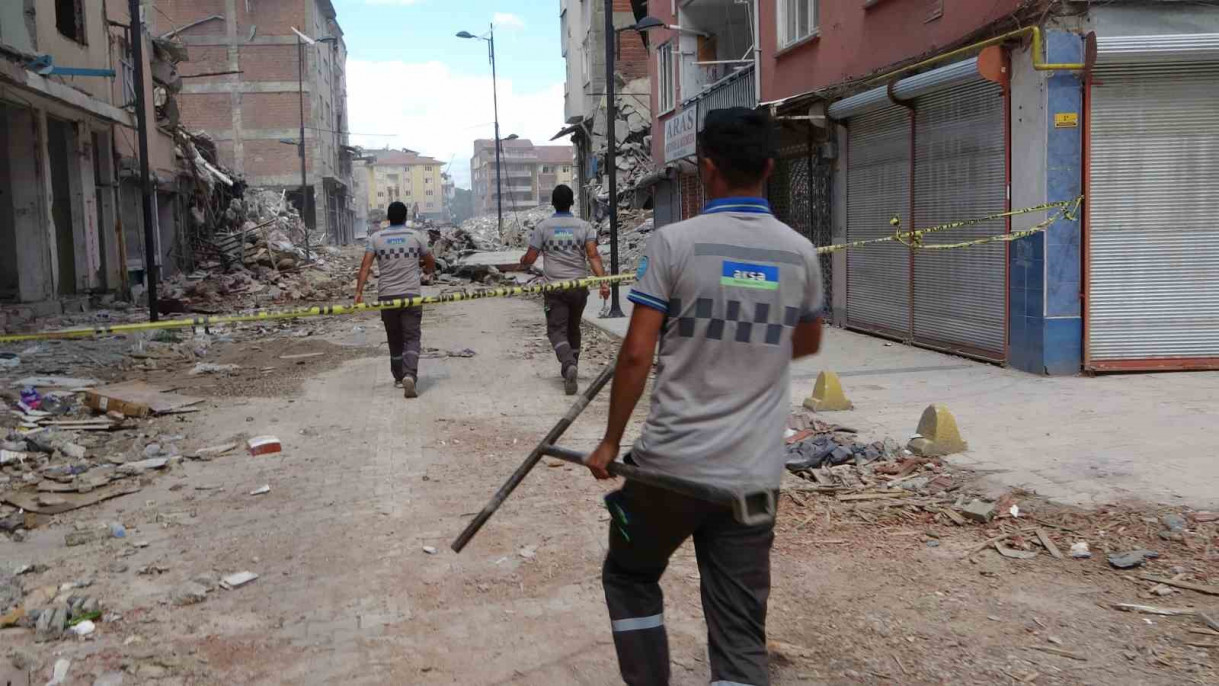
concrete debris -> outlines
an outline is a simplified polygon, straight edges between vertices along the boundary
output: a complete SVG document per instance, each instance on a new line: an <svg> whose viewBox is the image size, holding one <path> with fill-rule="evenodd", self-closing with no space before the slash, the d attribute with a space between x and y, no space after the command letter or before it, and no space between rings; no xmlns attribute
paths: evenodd
<svg viewBox="0 0 1219 686"><path fill-rule="evenodd" d="M433 555L437 554L437 549L433 546L423 546L423 550L426 554Z"/></svg>
<svg viewBox="0 0 1219 686"><path fill-rule="evenodd" d="M59 686L65 683L71 664L71 660L67 659L60 659L55 662L52 672L52 676L51 680L47 682L46 686Z"/></svg>
<svg viewBox="0 0 1219 686"><path fill-rule="evenodd" d="M225 375L233 373L240 369L239 365L235 364L198 363L189 372L190 375L210 374L221 374Z"/></svg>
<svg viewBox="0 0 1219 686"><path fill-rule="evenodd" d="M96 626L94 622L90 620L85 620L69 628L70 633L80 638L86 637L94 633Z"/></svg>
<svg viewBox="0 0 1219 686"><path fill-rule="evenodd" d="M1185 518L1176 514L1170 514L1162 517L1161 521L1169 532L1182 532L1186 530L1187 526Z"/></svg>
<svg viewBox="0 0 1219 686"><path fill-rule="evenodd" d="M1108 556L1108 561L1111 566L1118 569L1127 569L1139 567L1145 564L1148 559L1154 559L1159 557L1159 553L1153 551L1140 549L1118 554L1112 554Z"/></svg>
<svg viewBox="0 0 1219 686"><path fill-rule="evenodd" d="M995 503L978 499L974 499L962 508L962 514L967 517L981 523L987 523L994 517L996 509Z"/></svg>
<svg viewBox="0 0 1219 686"><path fill-rule="evenodd" d="M219 583L220 587L226 590L231 590L240 587L257 579L260 575L247 571L240 572L228 575L222 578Z"/></svg>
<svg viewBox="0 0 1219 686"><path fill-rule="evenodd" d="M272 490L269 485L264 485L250 492L249 495L254 496L263 495L268 493Z"/></svg>
<svg viewBox="0 0 1219 686"><path fill-rule="evenodd" d="M192 581L183 584L172 591L170 595L170 601L177 606L186 606L200 603L206 600L208 589L204 586L196 582Z"/></svg>
<svg viewBox="0 0 1219 686"><path fill-rule="evenodd" d="M237 443L228 443L222 445L207 447L196 450L193 454L193 458L205 461L209 460L217 456L226 454L236 449Z"/></svg>

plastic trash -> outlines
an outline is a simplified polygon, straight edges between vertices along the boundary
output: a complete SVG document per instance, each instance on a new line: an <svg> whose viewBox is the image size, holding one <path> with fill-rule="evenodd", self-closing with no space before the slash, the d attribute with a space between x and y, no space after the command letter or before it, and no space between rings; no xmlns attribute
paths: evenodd
<svg viewBox="0 0 1219 686"><path fill-rule="evenodd" d="M356 346L362 346L366 344L366 328L360 325L355 325L352 330L354 342Z"/></svg>
<svg viewBox="0 0 1219 686"><path fill-rule="evenodd" d="M21 402L28 408L32 410L39 409L42 400L41 396L33 386L23 388L20 394Z"/></svg>
<svg viewBox="0 0 1219 686"><path fill-rule="evenodd" d="M112 523L110 526L110 533L113 538L125 538L127 533L125 527L120 523Z"/></svg>
<svg viewBox="0 0 1219 686"><path fill-rule="evenodd" d="M96 626L94 622L90 620L85 620L71 627L69 631L78 637L85 637L94 633Z"/></svg>
<svg viewBox="0 0 1219 686"><path fill-rule="evenodd" d="M21 358L14 353L0 352L0 368L15 368L21 365Z"/></svg>

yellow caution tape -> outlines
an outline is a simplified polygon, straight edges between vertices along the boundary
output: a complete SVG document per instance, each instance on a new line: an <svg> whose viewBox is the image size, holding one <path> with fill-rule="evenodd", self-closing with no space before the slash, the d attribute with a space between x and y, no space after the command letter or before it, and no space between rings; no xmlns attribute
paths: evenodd
<svg viewBox="0 0 1219 686"><path fill-rule="evenodd" d="M330 305L288 309L260 310L247 314L215 316L202 316L161 321L97 326L88 328L61 329L24 334L0 335L0 343L69 338L76 338L143 331L203 327L235 323L244 323L323 316L338 316L370 311L376 311L498 297L507 297L574 289L634 280L635 274L623 274L614 276L596 277L543 284L457 291L436 296L422 296L371 303Z"/></svg>
<svg viewBox="0 0 1219 686"><path fill-rule="evenodd" d="M422 306L488 298L516 296L582 288L630 281L636 278L634 274L621 274L605 277L595 277L543 284L457 291L437 296L419 296L414 298L348 305L342 304L289 309L259 310L248 314L194 317L160 321L53 330L24 334L0 335L0 343L55 339L76 338L143 331L204 327L235 323L245 323L324 316L340 316L372 311ZM817 248L819 255L886 242L896 242L916 249L929 250L959 249L994 242L1011 241L1027 237L1044 230L1060 218L1072 219L1082 200L1082 195L1073 200L1045 204L906 232L898 231L891 236ZM1057 213L1029 229L953 244L923 245L920 239L926 235L1003 218L1052 209L1061 208ZM900 227L900 220L895 216L890 223Z"/></svg>
<svg viewBox="0 0 1219 686"><path fill-rule="evenodd" d="M1059 217L1071 215L1083 200L1081 196L1072 200L1047 203L1035 206L993 214L983 217L947 223L922 229L907 231L897 231L889 236L821 247L817 249L818 254L829 254L840 251L889 242L895 242L912 247L924 249L942 249L958 247L967 247L988 242L1016 240L1038 232L1025 233L1019 232L991 237L982 240L934 247L921 244L921 238L930 234L979 224L999 219L1057 208L1063 209L1052 218L1043 223L1042 230ZM894 216L889 223L894 226L900 226L900 220ZM1068 206L1073 209L1067 211Z"/></svg>

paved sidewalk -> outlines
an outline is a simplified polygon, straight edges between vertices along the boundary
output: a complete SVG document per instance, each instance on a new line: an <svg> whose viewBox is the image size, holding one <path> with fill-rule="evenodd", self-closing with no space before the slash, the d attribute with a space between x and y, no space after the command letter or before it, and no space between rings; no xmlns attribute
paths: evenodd
<svg viewBox="0 0 1219 686"><path fill-rule="evenodd" d="M947 405L955 415L971 451L954 459L960 464L990 473L998 485L1025 488L1060 502L1090 506L1127 499L1201 507L1219 505L1219 460L1215 460L1214 417L1219 415L1219 372L1202 372L1118 375L1095 377L1042 377L827 327L822 354L797 362L793 370L792 403L797 407L809 394L820 370L836 370L856 410L828 415L832 421L857 428L868 438L891 436L903 441L914 432L922 410L934 401ZM590 307L585 320L619 337L625 333L629 319L599 319L597 309ZM623 298L623 310L629 315L631 303Z"/></svg>

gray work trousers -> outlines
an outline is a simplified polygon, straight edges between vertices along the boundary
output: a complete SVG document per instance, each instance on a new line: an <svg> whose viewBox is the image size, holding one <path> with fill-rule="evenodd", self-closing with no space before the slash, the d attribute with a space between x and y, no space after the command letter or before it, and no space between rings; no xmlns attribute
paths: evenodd
<svg viewBox="0 0 1219 686"><path fill-rule="evenodd" d="M544 294L544 308L547 326L547 336L564 373L568 367L578 365L582 338L581 325L583 312L588 301L588 291L584 289L571 289Z"/></svg>
<svg viewBox="0 0 1219 686"><path fill-rule="evenodd" d="M406 308L381 310L381 317L386 330L390 355L391 371L395 380L400 382L406 375L418 380L418 365L421 349L421 331L422 307L410 307ZM381 302L412 296L381 297Z"/></svg>
<svg viewBox="0 0 1219 686"><path fill-rule="evenodd" d="M774 538L773 523L749 527L736 522L729 508L628 481L622 489L605 497L611 516L608 553L603 568L602 577L622 679L630 686L663 686L669 684L670 668L668 644L663 621L663 597L659 581L673 552L689 537L693 536L701 583L701 596L707 627L712 686L769 686L765 625L770 583L770 552Z"/></svg>

